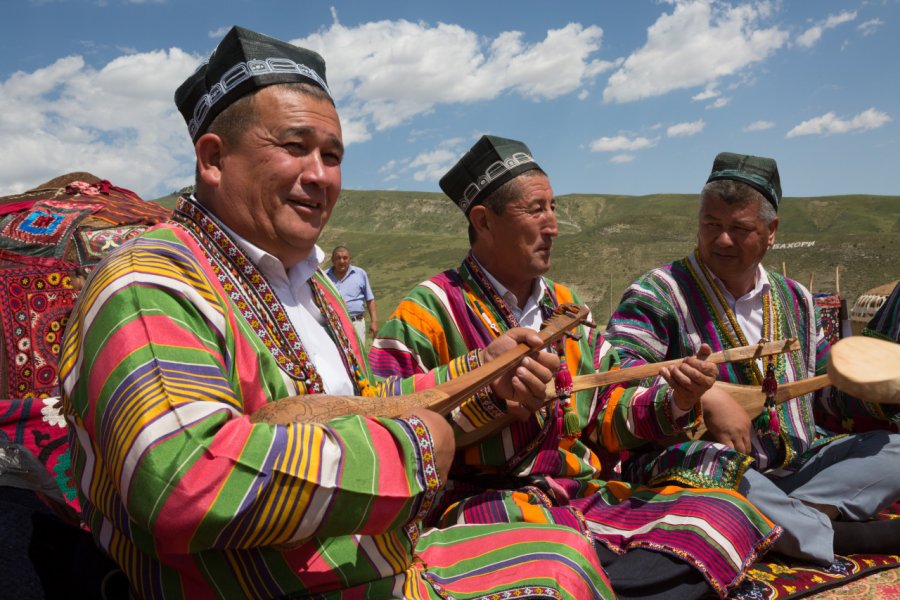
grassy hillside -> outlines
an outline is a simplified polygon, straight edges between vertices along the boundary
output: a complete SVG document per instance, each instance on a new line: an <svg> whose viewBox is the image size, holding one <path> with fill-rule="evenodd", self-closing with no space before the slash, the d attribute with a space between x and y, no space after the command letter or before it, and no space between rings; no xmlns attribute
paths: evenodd
<svg viewBox="0 0 900 600"><path fill-rule="evenodd" d="M604 324L628 283L648 269L683 256L693 249L696 232L697 198L691 195L617 196L573 195L558 197L560 234L555 243L551 276L572 286L592 308L598 321ZM339 242L350 247L356 263L367 269L379 300L380 313L386 317L412 285L443 269L455 267L467 251L465 219L460 211L440 193L345 191L320 244L328 251ZM897 250L900 246L900 197L842 196L814 198L786 198L780 210L778 243L815 242L815 246L774 249L767 254L765 264L808 285L812 277L814 292L835 291L836 266L840 267L840 292L851 302L865 290L900 277Z"/></svg>
<svg viewBox="0 0 900 600"><path fill-rule="evenodd" d="M550 276L573 287L591 307L598 322L604 324L628 283L651 267L682 257L693 249L696 232L697 198L693 195L615 196L578 194L558 197L560 234L555 243ZM355 263L367 269L378 299L379 312L383 321L412 286L440 270L457 266L468 248L464 215L444 196L437 193L345 190L319 244L328 252L338 243L350 247ZM900 196L859 196L787 198L782 203L777 243L814 242L812 247L773 248L767 255L765 265L809 285L811 278L813 292L835 291L836 267L840 267L840 292L851 304L861 292L900 277Z"/></svg>

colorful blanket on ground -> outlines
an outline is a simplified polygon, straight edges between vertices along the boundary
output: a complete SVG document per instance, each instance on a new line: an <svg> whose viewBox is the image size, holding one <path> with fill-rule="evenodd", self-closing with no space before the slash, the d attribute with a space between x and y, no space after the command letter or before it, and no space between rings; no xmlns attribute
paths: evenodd
<svg viewBox="0 0 900 600"><path fill-rule="evenodd" d="M772 555L768 555L749 569L747 579L728 596L735 600L785 600L806 597L824 590L846 585L855 580L880 570L900 568L900 555L861 555L837 556L835 563L828 567L788 563ZM900 518L900 503L896 503L880 518ZM900 586L894 578L896 595L872 596L876 598L900 598ZM834 598L847 597L835 592ZM869 596L852 596L856 598L866 598Z"/></svg>

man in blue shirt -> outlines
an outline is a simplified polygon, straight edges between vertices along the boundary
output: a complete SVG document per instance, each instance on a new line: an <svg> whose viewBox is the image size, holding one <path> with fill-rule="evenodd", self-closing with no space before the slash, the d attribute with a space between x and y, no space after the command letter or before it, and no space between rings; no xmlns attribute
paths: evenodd
<svg viewBox="0 0 900 600"><path fill-rule="evenodd" d="M366 339L364 312L368 310L370 323L369 328L374 338L378 329L375 299L366 272L361 268L351 265L351 255L347 246L336 246L332 253L332 266L327 269L326 273L343 297L360 341L364 343Z"/></svg>

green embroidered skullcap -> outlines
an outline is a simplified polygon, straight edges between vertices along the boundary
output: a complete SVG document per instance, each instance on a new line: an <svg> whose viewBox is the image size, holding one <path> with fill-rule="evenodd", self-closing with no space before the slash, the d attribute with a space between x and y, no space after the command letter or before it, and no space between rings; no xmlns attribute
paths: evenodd
<svg viewBox="0 0 900 600"><path fill-rule="evenodd" d="M205 63L183 82L175 92L175 103L186 122L192 139L196 141L207 129L214 118L237 99L255 90L270 85L284 83L309 83L319 87L331 96L326 80L324 59L317 53L235 25L224 37Z"/></svg>
<svg viewBox="0 0 900 600"><path fill-rule="evenodd" d="M485 134L472 147L439 181L440 188L467 214L472 207L484 201L488 196L502 185L524 172L533 169L540 169L539 165L535 162L528 147L520 141Z"/></svg>
<svg viewBox="0 0 900 600"><path fill-rule="evenodd" d="M708 182L728 179L746 183L761 193L777 210L782 197L782 191L776 161L770 158L726 152L722 152L716 156Z"/></svg>

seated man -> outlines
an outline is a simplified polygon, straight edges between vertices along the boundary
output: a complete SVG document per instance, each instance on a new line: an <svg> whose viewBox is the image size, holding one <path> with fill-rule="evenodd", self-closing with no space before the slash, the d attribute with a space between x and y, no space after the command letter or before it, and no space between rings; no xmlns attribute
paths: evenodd
<svg viewBox="0 0 900 600"><path fill-rule="evenodd" d="M526 521L567 523L591 532L616 594L623 598L693 598L708 592L711 585L721 595L742 578L745 569L777 533L743 497L726 490L695 491L671 486L654 490L601 480L603 449L614 438L664 438L691 426L698 414L693 406L700 394L713 384L714 364L691 358L680 367L663 373L672 386L661 384L648 389L617 386L579 392L535 415L530 415L477 446L467 448L457 458L450 486L434 511L444 525L460 522ZM549 269L553 239L558 232L551 184L523 142L484 135L440 181L442 189L468 215L471 250L459 269L442 272L414 288L382 327L369 355L375 373L415 375L447 363L455 355L486 346L508 329L519 326L538 329L560 304L581 302L570 289L541 276ZM565 386L566 377L606 370L618 364L617 355L596 331L582 328L582 339L565 341L558 387ZM496 419L506 408L487 393L452 413L453 424L461 434Z"/></svg>
<svg viewBox="0 0 900 600"><path fill-rule="evenodd" d="M698 248L686 258L648 272L629 287L608 325L606 338L617 348L626 366L689 356L703 343L716 350L756 343L761 339L799 338L802 350L757 362L730 363L719 366L720 381L761 386L770 367L778 382L796 381L824 372L829 348L810 293L799 284L763 267L761 261L776 238L781 187L776 163L773 159L721 152L700 195ZM730 395L714 387L702 396L703 416L711 440L680 443L660 452L649 445L631 455L623 474L653 484L671 480L702 487L718 485L738 490L785 531L774 548L791 557L830 565L835 552L900 552L900 522L865 521L900 497L900 477L893 475L900 453L900 435L876 432L839 438L819 436L813 417L813 394L796 398L765 411L754 422Z"/></svg>
<svg viewBox="0 0 900 600"><path fill-rule="evenodd" d="M843 393L833 393L821 397L815 406L816 422L832 431L843 433L885 430L896 433L900 431L900 405L868 402ZM885 302L872 317L862 332L863 336L881 339L900 344L900 283L898 283Z"/></svg>
<svg viewBox="0 0 900 600"><path fill-rule="evenodd" d="M421 408L395 419L346 416L321 424L272 425L252 422L249 414L273 401L306 393L362 394L430 384L477 365L477 354L420 380L376 386L335 287L318 267L324 255L316 244L341 192L342 135L320 55L244 29L233 27L204 65L178 88L175 101L189 125L197 160L196 195L182 198L172 219L124 246L97 267L73 315L60 364L76 479L79 484L84 519L97 541L124 570L139 598L473 598L491 594L571 599L613 597L587 539L578 532L559 526L478 526L426 532L419 523L445 478L456 446L448 423L437 414ZM505 395L521 403L543 389L557 360L542 352L515 370L516 392ZM503 349L538 336L507 336ZM512 380L496 384L510 391Z"/></svg>

